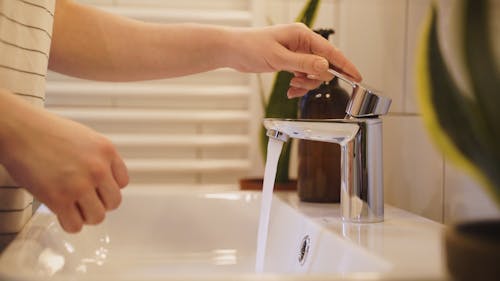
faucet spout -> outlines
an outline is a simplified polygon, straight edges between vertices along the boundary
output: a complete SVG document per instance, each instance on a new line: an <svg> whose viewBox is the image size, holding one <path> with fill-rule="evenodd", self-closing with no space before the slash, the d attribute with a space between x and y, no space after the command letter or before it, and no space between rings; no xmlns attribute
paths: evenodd
<svg viewBox="0 0 500 281"><path fill-rule="evenodd" d="M264 120L264 126L268 129L267 134L270 137L277 138L283 134L289 137L299 139L310 140L343 144L352 140L359 131L359 126L354 122L349 121L349 119L320 119L316 120L312 119L295 120L289 119L277 119L269 118ZM282 139L283 141L287 141L287 139Z"/></svg>
<svg viewBox="0 0 500 281"><path fill-rule="evenodd" d="M341 212L343 220L353 222L378 222L383 221L384 210L383 201L382 156L382 121L378 118L352 118L348 119L322 119L318 120L306 119L301 120L281 119L264 119L264 125L268 131L269 136L285 141L290 137L300 139L336 143L340 144L341 148Z"/></svg>

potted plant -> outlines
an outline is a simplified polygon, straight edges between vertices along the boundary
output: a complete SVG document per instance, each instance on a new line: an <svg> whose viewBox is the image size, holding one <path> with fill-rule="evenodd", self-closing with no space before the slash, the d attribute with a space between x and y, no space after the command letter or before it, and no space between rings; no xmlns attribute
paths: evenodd
<svg viewBox="0 0 500 281"><path fill-rule="evenodd" d="M470 83L468 91L459 88L444 60L439 44L437 7L433 4L422 38L417 62L418 86L418 93L424 121L429 131L443 153L459 166L467 171L479 181L500 207L500 125L498 112L500 108L500 83L499 62L496 63L491 40L493 35L489 30L489 9L487 0L462 0L462 17L460 23L461 46L454 46L463 51L458 59L463 60ZM498 280L500 273L498 262L500 258L500 219L494 220L467 222L460 223L448 227L445 234L445 246L447 265L451 276L458 280Z"/></svg>
<svg viewBox="0 0 500 281"><path fill-rule="evenodd" d="M285 71L276 72L268 102L262 94L262 100L265 113L265 118L288 118L293 119L297 118L298 112L298 104L297 100L287 98L286 93L289 87L290 80L293 78L293 74ZM292 141L287 141L283 146L277 169L275 189L280 190L296 190L296 181L290 180L289 173L289 167ZM296 20L296 22L302 22L310 28L314 22L320 2L320 0L308 0ZM240 180L240 185L241 189L262 189L262 179L244 179ZM262 127L260 135L260 144L262 155L265 160L267 151L267 144L268 138L264 127Z"/></svg>

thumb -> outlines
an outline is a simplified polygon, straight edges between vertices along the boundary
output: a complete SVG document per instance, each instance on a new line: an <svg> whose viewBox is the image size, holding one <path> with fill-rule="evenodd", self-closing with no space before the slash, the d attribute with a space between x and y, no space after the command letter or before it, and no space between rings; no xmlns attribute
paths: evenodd
<svg viewBox="0 0 500 281"><path fill-rule="evenodd" d="M282 64L281 68L288 71L292 71L315 75L320 74L328 70L329 64L327 60L323 57L311 54L298 53L287 50L283 53Z"/></svg>

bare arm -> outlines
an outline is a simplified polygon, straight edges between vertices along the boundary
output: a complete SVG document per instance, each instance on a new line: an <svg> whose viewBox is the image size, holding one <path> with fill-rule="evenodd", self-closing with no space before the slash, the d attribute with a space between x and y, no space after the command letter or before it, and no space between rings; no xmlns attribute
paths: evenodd
<svg viewBox="0 0 500 281"><path fill-rule="evenodd" d="M171 24L167 25L147 23L125 18L67 0L57 0L49 69L78 77L96 80L125 81L173 77L210 70L224 66L223 57L215 54L222 51L223 41L226 37L227 29L217 27L192 24Z"/></svg>
<svg viewBox="0 0 500 281"><path fill-rule="evenodd" d="M114 15L67 0L57 0L49 69L70 75L94 80L125 81L164 78L179 76L225 67L247 72L268 72L283 70L298 73L294 86L303 87L298 93L316 86L323 80L329 80L332 76L326 72L329 63L356 80L361 80L360 74L351 62L344 57L342 53L328 42L301 24L281 25L263 28L237 28L192 24L160 24L146 23ZM315 79L308 79L307 75L315 75Z"/></svg>

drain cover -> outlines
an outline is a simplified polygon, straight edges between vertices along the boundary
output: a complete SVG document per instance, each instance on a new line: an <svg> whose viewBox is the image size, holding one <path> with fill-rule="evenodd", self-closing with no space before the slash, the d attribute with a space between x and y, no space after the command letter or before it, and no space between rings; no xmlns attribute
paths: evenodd
<svg viewBox="0 0 500 281"><path fill-rule="evenodd" d="M300 265L304 265L306 261L310 246L310 239L309 235L306 235L302 240L302 241L299 248L298 262L299 260Z"/></svg>

